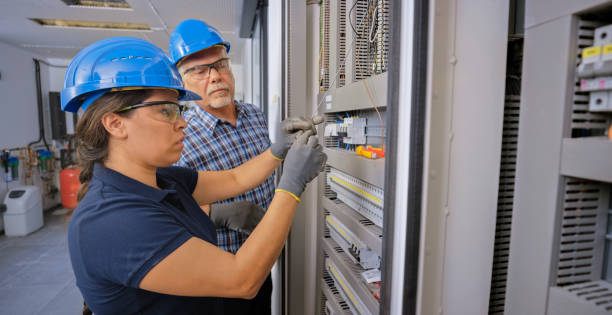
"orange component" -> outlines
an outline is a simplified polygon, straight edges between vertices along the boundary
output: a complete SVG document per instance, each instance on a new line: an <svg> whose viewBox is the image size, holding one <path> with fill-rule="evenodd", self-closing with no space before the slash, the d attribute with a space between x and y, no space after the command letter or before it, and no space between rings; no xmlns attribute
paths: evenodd
<svg viewBox="0 0 612 315"><path fill-rule="evenodd" d="M376 153L377 156L380 157L385 157L385 152L384 148L376 148L369 146L368 147L369 151Z"/></svg>
<svg viewBox="0 0 612 315"><path fill-rule="evenodd" d="M79 189L80 185L79 176L80 169L73 167L69 167L60 171L60 185L61 201L63 206L68 209L74 209L78 206L77 197L77 193Z"/></svg>
<svg viewBox="0 0 612 315"><path fill-rule="evenodd" d="M611 141L612 139L612 125L611 125L608 131L608 137Z"/></svg>
<svg viewBox="0 0 612 315"><path fill-rule="evenodd" d="M376 148L369 146L358 146L356 149L356 153L359 155L363 156L370 159L383 158L385 157L384 152L385 154L385 150L382 148Z"/></svg>
<svg viewBox="0 0 612 315"><path fill-rule="evenodd" d="M373 155L373 152L369 151L367 151L363 146L359 146L356 148L356 152L358 156L359 155L372 159L376 157L375 152Z"/></svg>

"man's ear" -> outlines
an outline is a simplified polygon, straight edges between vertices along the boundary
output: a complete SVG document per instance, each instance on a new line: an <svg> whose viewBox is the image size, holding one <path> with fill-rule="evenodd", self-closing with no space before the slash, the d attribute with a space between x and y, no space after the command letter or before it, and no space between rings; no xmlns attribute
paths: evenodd
<svg viewBox="0 0 612 315"><path fill-rule="evenodd" d="M106 113L102 118L102 123L107 132L112 136L118 138L127 138L127 132L125 122L125 118L115 113Z"/></svg>

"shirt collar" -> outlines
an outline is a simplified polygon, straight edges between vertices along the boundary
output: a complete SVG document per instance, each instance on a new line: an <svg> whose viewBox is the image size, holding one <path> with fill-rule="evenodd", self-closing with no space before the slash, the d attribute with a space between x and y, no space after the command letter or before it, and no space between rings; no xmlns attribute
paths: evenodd
<svg viewBox="0 0 612 315"><path fill-rule="evenodd" d="M105 167L100 164L94 164L93 176L104 183L115 187L122 192L127 192L139 195L157 202L162 201L167 195L176 193L175 187L176 183L164 179L157 174L157 183L163 189L157 189L131 178L111 169Z"/></svg>
<svg viewBox="0 0 612 315"><path fill-rule="evenodd" d="M195 101L190 104L193 107L185 113L185 119L188 121L193 118L198 118L199 123L203 128L209 136L212 136L216 127L220 123L227 122L213 115L200 107ZM238 101L234 101L237 113L237 117L236 128L241 128L244 119L248 119L248 113L244 105Z"/></svg>
<svg viewBox="0 0 612 315"><path fill-rule="evenodd" d="M244 105L241 103L237 101L234 102L237 110L237 122L236 127L239 128L240 128L243 123L244 118L245 119L248 119L248 113Z"/></svg>

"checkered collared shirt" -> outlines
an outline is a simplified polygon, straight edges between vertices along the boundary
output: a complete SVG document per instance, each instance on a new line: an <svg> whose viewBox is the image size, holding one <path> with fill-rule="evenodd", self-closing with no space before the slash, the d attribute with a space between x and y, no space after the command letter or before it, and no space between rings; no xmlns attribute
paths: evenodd
<svg viewBox="0 0 612 315"><path fill-rule="evenodd" d="M262 112L253 105L235 101L237 112L237 122L235 127L225 120L216 117L196 105L185 113L184 117L189 124L184 131L185 139L181 159L176 164L198 170L207 170L214 171L232 169L267 150L270 144L266 120ZM274 193L274 174L271 174L264 182L255 188L245 193L217 203L228 203L234 201L247 200L255 203L267 210ZM248 236L244 234L225 228L217 229L217 236L218 246L224 250L235 253Z"/></svg>

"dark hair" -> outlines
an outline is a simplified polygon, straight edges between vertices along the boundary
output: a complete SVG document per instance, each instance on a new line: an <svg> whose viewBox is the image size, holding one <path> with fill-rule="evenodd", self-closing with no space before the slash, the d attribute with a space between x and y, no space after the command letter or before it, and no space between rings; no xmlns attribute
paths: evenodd
<svg viewBox="0 0 612 315"><path fill-rule="evenodd" d="M83 303L83 308L82 315L93 315L93 313L88 307L86 304L85 300Z"/></svg>
<svg viewBox="0 0 612 315"><path fill-rule="evenodd" d="M93 174L93 168L95 163L104 163L108 155L108 145L109 135L102 123L102 119L106 114L115 112L123 107L143 102L153 91L149 89L141 89L106 93L91 104L78 120L76 128L76 134L78 142L76 151L78 164L80 168L79 178L81 185L77 194L77 201L82 200L88 190L88 186ZM130 115L131 111L128 111L120 115Z"/></svg>

